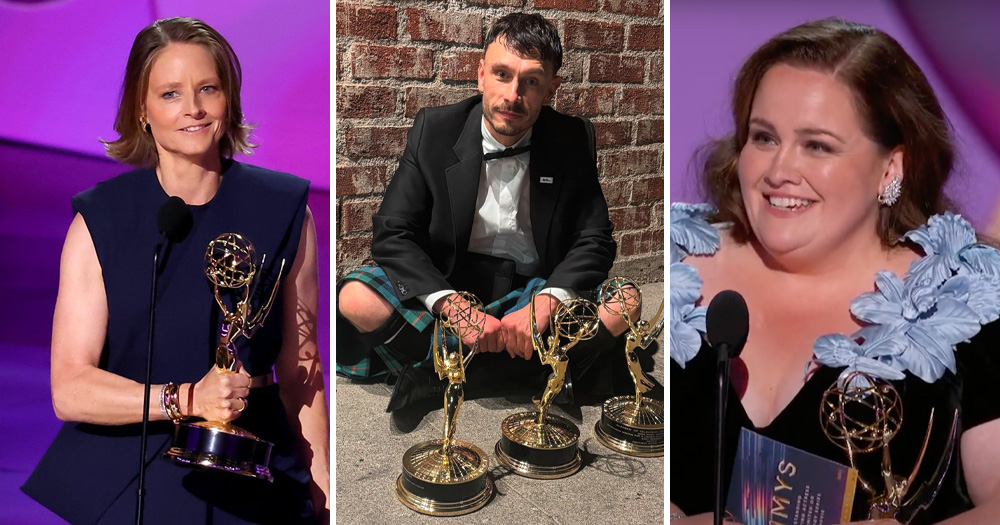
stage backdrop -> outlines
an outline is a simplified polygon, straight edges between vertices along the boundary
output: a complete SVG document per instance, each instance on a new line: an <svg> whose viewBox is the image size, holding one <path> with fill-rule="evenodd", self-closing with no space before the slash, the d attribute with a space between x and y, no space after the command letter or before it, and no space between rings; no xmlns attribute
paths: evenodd
<svg viewBox="0 0 1000 525"><path fill-rule="evenodd" d="M329 3L322 0L297 1L292 5L261 0L167 0L155 1L113 0L0 0L0 93L2 122L0 138L97 156L105 155L98 138L118 138L112 128L128 53L137 32L159 17L188 16L205 20L231 43L240 59L244 75L242 99L246 121L259 125L251 139L260 146L247 162L300 175L311 180L315 189L330 190L329 79Z"/></svg>
<svg viewBox="0 0 1000 525"><path fill-rule="evenodd" d="M704 201L696 178L697 166L692 160L696 149L712 137L720 136L732 129L729 102L732 81L743 61L768 38L799 23L834 16L877 26L895 38L919 64L929 78L955 130L960 160L947 190L966 216L980 229L1000 233L995 225L1000 194L1000 61L995 59L1000 49L1000 34L995 31L995 21L1000 19L1000 3L968 2L959 5L911 0L845 0L838 2L805 2L789 0L763 0L759 2L675 0L671 2L670 121L670 201Z"/></svg>

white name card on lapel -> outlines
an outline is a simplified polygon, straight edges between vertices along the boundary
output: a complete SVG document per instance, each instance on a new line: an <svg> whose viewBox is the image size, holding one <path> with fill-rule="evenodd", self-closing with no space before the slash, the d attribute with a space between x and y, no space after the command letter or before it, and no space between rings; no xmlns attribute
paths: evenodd
<svg viewBox="0 0 1000 525"><path fill-rule="evenodd" d="M540 183L545 184L552 184L554 181L553 177L548 177L542 176L544 177L540 177Z"/></svg>

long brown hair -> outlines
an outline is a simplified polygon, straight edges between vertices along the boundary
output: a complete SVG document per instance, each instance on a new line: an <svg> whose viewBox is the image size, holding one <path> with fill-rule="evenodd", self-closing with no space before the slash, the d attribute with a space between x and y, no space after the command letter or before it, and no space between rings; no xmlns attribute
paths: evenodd
<svg viewBox="0 0 1000 525"><path fill-rule="evenodd" d="M240 95L242 79L242 70L238 59L232 47L218 32L200 20L189 18L171 18L158 20L144 29L136 36L128 58L114 129L121 137L114 141L102 141L109 156L130 165L150 167L157 163L158 155L153 137L145 129L139 118L143 114L151 66L158 54L170 43L191 43L203 46L213 57L227 104L226 112L225 133L220 141L220 155L224 158L230 158L237 152L248 153L255 146L247 141L252 127L243 123Z"/></svg>
<svg viewBox="0 0 1000 525"><path fill-rule="evenodd" d="M708 197L719 209L716 221L733 222L732 235L737 242L745 243L753 236L740 191L737 166L740 152L747 140L752 103L761 79L770 68L778 64L816 69L829 73L852 90L854 103L867 136L887 152L902 145L904 157L902 194L895 206L881 206L877 233L885 246L889 246L903 234L925 223L930 216L952 208L942 190L952 170L955 155L949 125L933 90L920 68L894 39L877 28L835 18L801 24L774 37L754 52L743 65L734 83L732 102L734 133L711 142L703 147L704 162L702 182Z"/></svg>

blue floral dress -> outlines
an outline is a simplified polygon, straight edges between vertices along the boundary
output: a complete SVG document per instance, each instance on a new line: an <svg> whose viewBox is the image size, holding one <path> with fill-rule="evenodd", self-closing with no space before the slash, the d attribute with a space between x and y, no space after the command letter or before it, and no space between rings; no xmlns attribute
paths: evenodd
<svg viewBox="0 0 1000 525"><path fill-rule="evenodd" d="M853 334L831 334L818 337L813 348L815 362L822 365L807 376L800 391L767 427L754 427L736 393L730 388L725 434L726 445L723 486L728 488L740 430L744 427L781 442L848 465L847 453L824 435L820 419L820 407L825 391L835 383L843 387L866 381L854 371L890 382L899 394L904 412L903 423L889 445L893 472L906 476L913 470L923 444L933 408L935 414L926 455L904 500L915 500L902 508L901 521L918 524L936 522L972 507L962 473L960 440L962 431L1000 417L1000 313L1000 250L978 243L972 226L957 214L947 213L932 217L927 224L906 234L900 241L917 244L925 255L912 264L904 280L887 270L874 275L875 291L858 296L850 305L852 314L866 325ZM704 338L707 299L701 296L702 281L694 268L682 261L689 255L711 256L720 246L718 230L708 222L715 211L709 204L671 204L670 333L671 501L689 514L712 511L715 356ZM860 474L879 493L882 489L880 471L881 453L855 455ZM857 488L853 513L854 520L866 519L869 507L867 492Z"/></svg>

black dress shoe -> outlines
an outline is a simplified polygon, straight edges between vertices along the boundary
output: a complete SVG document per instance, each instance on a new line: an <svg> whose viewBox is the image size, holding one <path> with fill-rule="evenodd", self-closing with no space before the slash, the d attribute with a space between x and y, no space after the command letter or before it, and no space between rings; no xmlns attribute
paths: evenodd
<svg viewBox="0 0 1000 525"><path fill-rule="evenodd" d="M563 386L560 392L555 397L553 400L553 404L566 405L575 405L575 398L573 390L573 383L570 369L567 366L563 381Z"/></svg>
<svg viewBox="0 0 1000 525"><path fill-rule="evenodd" d="M617 360L624 362L624 336L613 336L601 322L597 333L594 338L583 342L575 349L570 359L570 369L576 381L574 396L574 400L577 405L586 405L601 404L613 394L613 375ZM622 363L622 368L628 368Z"/></svg>
<svg viewBox="0 0 1000 525"><path fill-rule="evenodd" d="M439 403L443 403L443 396L447 383L439 378L437 374L428 366L420 366L408 365L402 371L396 381L394 388L387 405L386 412L389 413L417 406L436 399Z"/></svg>

